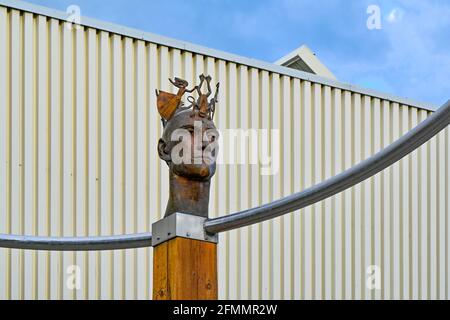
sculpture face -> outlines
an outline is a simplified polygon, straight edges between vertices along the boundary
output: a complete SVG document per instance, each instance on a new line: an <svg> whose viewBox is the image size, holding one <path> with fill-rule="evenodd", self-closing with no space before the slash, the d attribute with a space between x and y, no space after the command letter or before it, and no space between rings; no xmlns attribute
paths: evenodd
<svg viewBox="0 0 450 320"><path fill-rule="evenodd" d="M204 217L208 217L208 212L210 185L210 181L216 170L216 157L218 150L217 142L218 133L213 121L216 105L218 101L219 82L216 86L215 96L207 101L212 92L210 83L211 77L205 77L202 73L200 77L200 84L191 89L187 89L188 82L177 78L173 81L169 79L171 83L179 89L177 95L170 93L156 90L158 111L161 116L164 129L163 134L158 144L158 151L160 158L168 164L170 172L169 179L169 197L166 209L165 217L177 212L181 212ZM199 95L197 101L191 96L187 98L191 105L185 108L181 99L183 94L195 92ZM201 89L206 80L208 92L204 93Z"/></svg>
<svg viewBox="0 0 450 320"><path fill-rule="evenodd" d="M216 163L215 158L218 152L217 143L218 133L213 121L206 117L202 117L191 110L183 110L175 114L167 123L164 129L163 135L159 142L158 147L159 154L162 160L166 161L172 174L185 178L189 180L204 181L210 180L215 173L216 169Z"/></svg>

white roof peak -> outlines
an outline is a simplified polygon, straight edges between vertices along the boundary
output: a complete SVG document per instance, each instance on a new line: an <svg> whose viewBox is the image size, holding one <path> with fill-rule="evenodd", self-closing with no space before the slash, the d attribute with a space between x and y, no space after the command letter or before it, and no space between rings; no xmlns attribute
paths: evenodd
<svg viewBox="0 0 450 320"><path fill-rule="evenodd" d="M275 64L288 67L294 69L315 74L319 76L331 79L336 80L335 76L317 57L315 53L308 47L305 45L303 45L289 53L275 62Z"/></svg>

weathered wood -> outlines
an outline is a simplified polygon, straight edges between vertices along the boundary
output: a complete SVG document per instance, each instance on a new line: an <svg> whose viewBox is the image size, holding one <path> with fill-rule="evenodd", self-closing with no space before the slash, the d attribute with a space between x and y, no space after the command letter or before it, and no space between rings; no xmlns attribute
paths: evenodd
<svg viewBox="0 0 450 320"><path fill-rule="evenodd" d="M199 262L198 269L199 270L198 277L198 300L217 300L218 291L217 266L217 245L213 243L204 242L200 242L199 246L198 255Z"/></svg>
<svg viewBox="0 0 450 320"><path fill-rule="evenodd" d="M178 237L157 246L154 249L153 299L158 300L213 300L217 299L217 245L213 243L189 239Z"/></svg>
<svg viewBox="0 0 450 320"><path fill-rule="evenodd" d="M154 248L153 257L153 300L166 300L168 296L170 296L167 273L168 267L168 242L166 242L161 244Z"/></svg>

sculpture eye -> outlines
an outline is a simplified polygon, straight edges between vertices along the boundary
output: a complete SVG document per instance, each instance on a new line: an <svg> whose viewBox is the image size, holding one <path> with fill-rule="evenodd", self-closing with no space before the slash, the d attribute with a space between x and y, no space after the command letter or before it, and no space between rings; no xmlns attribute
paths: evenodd
<svg viewBox="0 0 450 320"><path fill-rule="evenodd" d="M210 142L215 142L217 140L218 136L218 132L217 132L214 130L208 130L206 133L206 139Z"/></svg>

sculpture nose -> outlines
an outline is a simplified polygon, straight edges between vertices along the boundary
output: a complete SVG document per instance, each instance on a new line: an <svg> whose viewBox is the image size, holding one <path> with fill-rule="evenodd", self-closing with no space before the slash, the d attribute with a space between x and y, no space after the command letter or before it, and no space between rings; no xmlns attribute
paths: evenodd
<svg viewBox="0 0 450 320"><path fill-rule="evenodd" d="M196 139L193 140L194 144L194 149L198 151L204 151L207 146L208 146L209 142L202 139L201 141Z"/></svg>

